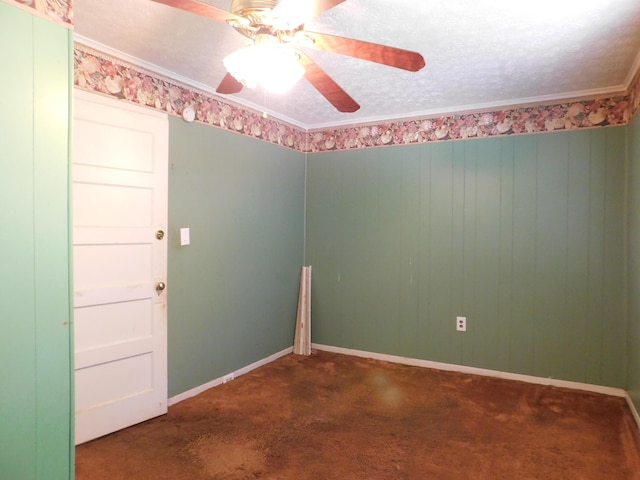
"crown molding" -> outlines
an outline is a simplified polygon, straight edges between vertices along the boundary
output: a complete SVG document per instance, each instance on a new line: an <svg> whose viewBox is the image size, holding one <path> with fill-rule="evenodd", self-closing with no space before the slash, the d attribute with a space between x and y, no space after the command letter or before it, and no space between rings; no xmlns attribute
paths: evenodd
<svg viewBox="0 0 640 480"><path fill-rule="evenodd" d="M432 118L448 115L464 115L477 113L502 111L541 105L548 105L562 103L578 102L606 97L625 96L628 89L623 85L617 85L611 87L562 93L558 94L512 99L476 104L455 106L442 109L434 109L412 112L401 117L393 116L380 116L360 119L357 123L351 122L333 122L309 125L304 126L308 131L319 131L329 129L353 127L400 121L407 121Z"/></svg>
<svg viewBox="0 0 640 480"><path fill-rule="evenodd" d="M634 80L638 80L640 77L640 52L639 50L633 63L625 80L625 91L631 90L633 85Z"/></svg>

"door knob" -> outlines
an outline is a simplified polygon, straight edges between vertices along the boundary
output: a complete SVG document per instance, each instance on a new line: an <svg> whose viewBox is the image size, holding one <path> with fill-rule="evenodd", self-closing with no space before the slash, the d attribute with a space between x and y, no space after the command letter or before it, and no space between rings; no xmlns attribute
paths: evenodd
<svg viewBox="0 0 640 480"><path fill-rule="evenodd" d="M165 234L163 230L158 230L155 235L158 240L162 240L163 239Z"/></svg>
<svg viewBox="0 0 640 480"><path fill-rule="evenodd" d="M158 282L156 286L156 290L159 292L164 290L166 288L166 284L163 282Z"/></svg>

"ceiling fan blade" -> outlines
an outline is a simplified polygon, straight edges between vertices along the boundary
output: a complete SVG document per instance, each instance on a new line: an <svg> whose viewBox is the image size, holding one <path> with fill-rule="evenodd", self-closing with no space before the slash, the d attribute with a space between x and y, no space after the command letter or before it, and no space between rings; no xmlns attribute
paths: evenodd
<svg viewBox="0 0 640 480"><path fill-rule="evenodd" d="M196 0L151 0L151 1L179 9L225 23L230 21L245 22L243 18L231 13L208 4L200 2Z"/></svg>
<svg viewBox="0 0 640 480"><path fill-rule="evenodd" d="M307 31L306 30L299 34L314 41L301 41L300 46L337 53L410 71L417 71L421 69L425 66L425 61L421 54L411 51L383 45L322 33Z"/></svg>
<svg viewBox="0 0 640 480"><path fill-rule="evenodd" d="M226 94L232 94L240 92L243 88L243 84L238 81L229 73L227 73L218 86L216 90L217 93Z"/></svg>
<svg viewBox="0 0 640 480"><path fill-rule="evenodd" d="M300 63L305 69L304 75L311 85L319 91L338 111L351 113L357 111L361 106L348 94L319 66L310 58L302 52L297 52L300 56Z"/></svg>
<svg viewBox="0 0 640 480"><path fill-rule="evenodd" d="M338 5L347 0L281 0L279 4L275 6L269 17L282 20L288 25L288 28L293 29L309 20Z"/></svg>

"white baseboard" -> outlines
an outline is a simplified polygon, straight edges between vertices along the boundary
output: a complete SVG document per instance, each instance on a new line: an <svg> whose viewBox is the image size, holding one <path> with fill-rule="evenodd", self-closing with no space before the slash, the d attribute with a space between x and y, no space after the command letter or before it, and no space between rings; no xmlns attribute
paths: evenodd
<svg viewBox="0 0 640 480"><path fill-rule="evenodd" d="M485 376L510 380L522 381L527 383L552 386L572 389L604 394L619 397L628 397L626 391L622 389L562 380L525 375L451 364L430 361L405 357L377 353L324 345L320 344L312 344L312 348L319 350L384 361L401 364L426 368Z"/></svg>
<svg viewBox="0 0 640 480"><path fill-rule="evenodd" d="M231 374L233 374L236 378L264 365L271 363L279 358L292 353L294 347L290 347L263 359L242 368L224 375L211 381L182 393L168 399L168 405L171 406L176 404L182 401L197 395L211 388L222 384L224 378Z"/></svg>
<svg viewBox="0 0 640 480"><path fill-rule="evenodd" d="M632 414L638 428L640 428L640 416L628 392L625 392L625 396L627 403L628 406Z"/></svg>
<svg viewBox="0 0 640 480"><path fill-rule="evenodd" d="M545 385L597 393L625 398L628 406L639 429L640 427L640 416L627 392L623 389L548 378L525 375L437 362L398 356L331 346L312 343L312 349L384 361L406 365L485 376L518 381L534 384ZM236 377L240 376L289 354L294 350L292 346L242 368L170 398L167 405L171 406L197 395L207 390L223 383L223 378L230 374Z"/></svg>

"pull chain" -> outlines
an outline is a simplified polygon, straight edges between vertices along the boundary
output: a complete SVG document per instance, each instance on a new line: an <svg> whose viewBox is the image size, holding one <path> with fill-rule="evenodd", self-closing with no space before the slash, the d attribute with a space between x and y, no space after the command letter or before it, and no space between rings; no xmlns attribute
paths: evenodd
<svg viewBox="0 0 640 480"><path fill-rule="evenodd" d="M266 87L263 86L263 101L264 109L262 117L266 120L268 116L266 112L267 108L267 94Z"/></svg>

